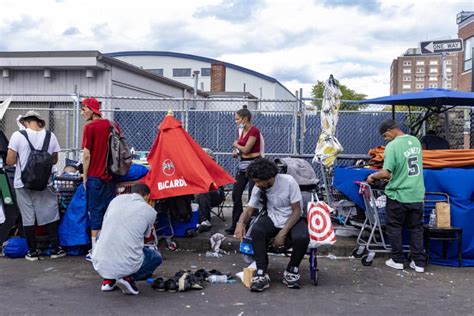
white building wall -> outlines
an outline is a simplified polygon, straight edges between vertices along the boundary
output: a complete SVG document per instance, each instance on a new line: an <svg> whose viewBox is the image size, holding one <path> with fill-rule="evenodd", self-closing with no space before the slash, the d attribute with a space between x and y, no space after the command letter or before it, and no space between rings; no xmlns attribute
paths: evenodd
<svg viewBox="0 0 474 316"><path fill-rule="evenodd" d="M198 89L201 89L201 83L203 83L204 87L203 91L210 91L210 76L201 76L201 68L210 68L211 64L210 63L189 59L165 56L121 56L115 58L144 69L163 69L163 76L180 82L190 86L194 88L194 79L192 76L192 72L196 70L200 71L199 78ZM173 77L173 68L191 68L191 77Z"/></svg>
<svg viewBox="0 0 474 316"><path fill-rule="evenodd" d="M243 87L245 82L245 91L252 94L258 98L265 99L275 99L274 88L275 84L266 80L260 78L253 75L249 74L230 68L226 68L226 91L239 92L244 92Z"/></svg>
<svg viewBox="0 0 474 316"><path fill-rule="evenodd" d="M0 94L46 94L50 95L65 94L73 94L77 85L77 91L87 95L93 95L102 94L105 86L104 75L104 71L96 71L94 78L86 78L86 70L61 70L51 69L51 78L44 78L44 69L36 70L28 70L10 69L8 78L0 78Z"/></svg>
<svg viewBox="0 0 474 316"><path fill-rule="evenodd" d="M232 68L226 67L226 91L231 92L242 92L244 82L246 85L246 91L252 94L258 98L267 99L295 100L293 95L277 82L272 82L251 74L240 71ZM191 68L191 75L194 70L201 70L201 68L211 68L211 63L185 58L165 56L121 56L113 57L123 61L145 69L163 69L163 76L181 82L194 88L194 79L192 76L188 77L173 77L173 68ZM204 85L203 91L210 91L210 76L203 77L200 73L199 77L198 90Z"/></svg>

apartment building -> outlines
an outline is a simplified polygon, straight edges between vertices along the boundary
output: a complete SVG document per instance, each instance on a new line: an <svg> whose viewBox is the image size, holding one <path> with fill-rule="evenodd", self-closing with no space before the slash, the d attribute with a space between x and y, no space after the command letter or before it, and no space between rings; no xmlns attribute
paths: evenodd
<svg viewBox="0 0 474 316"><path fill-rule="evenodd" d="M414 92L429 88L443 88L443 79L442 56L437 54L429 55L421 55L421 48L409 48L403 55L392 61L390 75L390 95L402 93ZM446 55L446 84L445 88L450 89L458 89L458 54L455 53Z"/></svg>

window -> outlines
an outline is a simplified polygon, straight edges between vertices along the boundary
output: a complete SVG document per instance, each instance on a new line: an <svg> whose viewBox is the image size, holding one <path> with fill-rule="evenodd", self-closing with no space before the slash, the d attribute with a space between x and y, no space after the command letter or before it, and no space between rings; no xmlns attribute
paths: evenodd
<svg viewBox="0 0 474 316"><path fill-rule="evenodd" d="M403 81L411 81L411 76L403 76Z"/></svg>
<svg viewBox="0 0 474 316"><path fill-rule="evenodd" d="M430 73L438 73L438 68L431 67L430 69Z"/></svg>
<svg viewBox="0 0 474 316"><path fill-rule="evenodd" d="M446 86L447 88L451 88L452 87L451 83L447 83Z"/></svg>
<svg viewBox="0 0 474 316"><path fill-rule="evenodd" d="M429 81L438 81L438 77L436 76L429 76Z"/></svg>
<svg viewBox="0 0 474 316"><path fill-rule="evenodd" d="M450 59L449 58L446 62L447 65L451 65L452 64L452 60Z"/></svg>
<svg viewBox="0 0 474 316"><path fill-rule="evenodd" d="M411 61L403 61L403 66L411 66Z"/></svg>
<svg viewBox="0 0 474 316"><path fill-rule="evenodd" d="M429 64L432 65L438 65L438 60L430 60Z"/></svg>
<svg viewBox="0 0 474 316"><path fill-rule="evenodd" d="M446 72L452 72L452 68L450 67L446 67Z"/></svg>
<svg viewBox="0 0 474 316"><path fill-rule="evenodd" d="M147 71L152 73L156 75L163 76L163 69L147 69Z"/></svg>
<svg viewBox="0 0 474 316"><path fill-rule="evenodd" d="M425 65L425 61L423 60L417 60L416 63L417 66L424 66Z"/></svg>
<svg viewBox="0 0 474 316"><path fill-rule="evenodd" d="M470 38L465 40L464 47L464 71L471 70L472 68L472 49L474 46L474 37L472 37Z"/></svg>
<svg viewBox="0 0 474 316"><path fill-rule="evenodd" d="M416 84L416 89L424 89L424 84Z"/></svg>
<svg viewBox="0 0 474 316"><path fill-rule="evenodd" d="M211 74L211 68L201 68L201 76L210 76Z"/></svg>
<svg viewBox="0 0 474 316"><path fill-rule="evenodd" d="M417 82L422 81L423 81L424 83L425 79L424 77L416 77L416 81L419 81Z"/></svg>
<svg viewBox="0 0 474 316"><path fill-rule="evenodd" d="M423 68L417 68L416 71L416 73L424 73L425 71L425 69Z"/></svg>
<svg viewBox="0 0 474 316"><path fill-rule="evenodd" d="M404 68L403 71L404 74L411 74L411 69L409 68Z"/></svg>
<svg viewBox="0 0 474 316"><path fill-rule="evenodd" d="M177 68L173 69L173 77L190 77L191 75L191 68Z"/></svg>
<svg viewBox="0 0 474 316"><path fill-rule="evenodd" d="M429 88L438 88L438 84L436 83L430 83L429 86Z"/></svg>
<svg viewBox="0 0 474 316"><path fill-rule="evenodd" d="M402 88L405 89L411 89L411 84L403 84Z"/></svg>

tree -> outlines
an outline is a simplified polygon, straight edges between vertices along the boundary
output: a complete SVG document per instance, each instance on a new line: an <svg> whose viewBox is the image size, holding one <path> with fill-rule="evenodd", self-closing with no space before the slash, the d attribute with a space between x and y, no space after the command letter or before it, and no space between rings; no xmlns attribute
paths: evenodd
<svg viewBox="0 0 474 316"><path fill-rule="evenodd" d="M357 92L340 83L338 80L336 80L342 93L341 100L361 100L366 99L367 95ZM324 91L324 82L318 80L316 85L313 86L312 91L312 97L318 99L322 99ZM366 107L368 105L357 105L341 102L340 110L357 110ZM315 105L319 104L319 102L316 104Z"/></svg>

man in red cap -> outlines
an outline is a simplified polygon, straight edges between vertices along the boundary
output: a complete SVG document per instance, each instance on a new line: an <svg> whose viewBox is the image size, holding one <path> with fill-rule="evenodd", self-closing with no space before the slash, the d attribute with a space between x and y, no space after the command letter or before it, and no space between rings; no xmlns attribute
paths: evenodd
<svg viewBox="0 0 474 316"><path fill-rule="evenodd" d="M85 118L86 124L83 131L83 137L82 146L84 154L83 161L83 170L84 186L86 190L87 202L87 208L91 222L91 228L92 250L85 259L91 260L97 236L102 227L103 218L109 203L116 196L116 185L111 176L107 171L107 159L108 143L111 123L108 119L103 119L98 100L94 98L87 98L82 101L81 115Z"/></svg>

